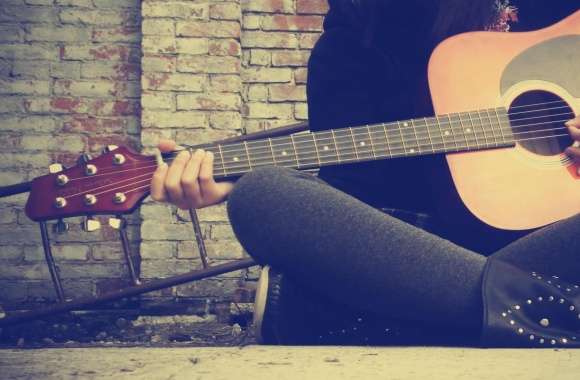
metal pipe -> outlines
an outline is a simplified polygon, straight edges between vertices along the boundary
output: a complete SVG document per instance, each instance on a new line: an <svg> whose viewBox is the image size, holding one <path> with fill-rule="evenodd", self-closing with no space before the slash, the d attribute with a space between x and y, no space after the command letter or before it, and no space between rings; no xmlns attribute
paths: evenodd
<svg viewBox="0 0 580 380"><path fill-rule="evenodd" d="M198 247L200 257L204 268L208 268L207 252L206 249L201 229L197 213L194 209L190 209L189 212L194 231L194 233Z"/></svg>
<svg viewBox="0 0 580 380"><path fill-rule="evenodd" d="M0 198L18 194L30 191L32 186L32 182L27 182L23 183L0 187Z"/></svg>
<svg viewBox="0 0 580 380"><path fill-rule="evenodd" d="M0 319L0 327L12 325L29 321L43 317L73 310L78 310L88 306L95 305L100 303L113 301L182 284L248 268L259 264L249 258L234 262L215 266L206 269L194 271L169 278L150 281L139 285L129 287L106 293L98 297L86 297L75 300L67 301L40 309L25 312L15 315L10 315L3 319Z"/></svg>
<svg viewBox="0 0 580 380"><path fill-rule="evenodd" d="M121 224L119 230L119 234L126 263L127 263L128 268L132 283L135 285L141 284L141 282L135 268L131 255L131 250L126 228L127 224L126 220L124 218L120 218L121 220Z"/></svg>
<svg viewBox="0 0 580 380"><path fill-rule="evenodd" d="M40 222L39 225L40 227L43 246L45 257L56 293L58 298L60 302L64 302L65 300L63 288L61 283L59 274L52 253L48 231L47 227L46 222Z"/></svg>

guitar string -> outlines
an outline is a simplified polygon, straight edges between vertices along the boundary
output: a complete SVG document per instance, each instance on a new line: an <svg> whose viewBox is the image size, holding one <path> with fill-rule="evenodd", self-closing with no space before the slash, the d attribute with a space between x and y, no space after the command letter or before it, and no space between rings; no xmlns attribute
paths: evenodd
<svg viewBox="0 0 580 380"><path fill-rule="evenodd" d="M476 128L493 127L488 132L498 132L495 128L497 125L500 129L506 129L516 130L531 125L515 125L511 127L502 125L499 119L491 121L491 118L497 118L493 114L480 118L483 123L479 125L469 121L462 120L438 122L435 121L431 124L426 121L424 126L420 125L421 128L438 127L445 127L450 126L452 131L461 131L462 134L464 129L463 124L471 124L470 129ZM357 133L361 133L365 134L368 132L360 131L365 128L375 128L377 129L391 126L395 128L390 132L397 134L404 131L403 137L413 137L417 127L412 121L400 121L402 122L384 123L353 127L339 128L334 130L337 134L351 129ZM239 145L244 145L244 141L239 143L234 143L221 146L223 153L229 153L235 151L243 151L246 147L236 147ZM520 118L509 122L511 123L524 121L537 118L539 117L532 117L530 118ZM259 140L255 141L249 141L245 143L249 146L265 142L264 140ZM321 131L315 132L317 136L326 135L333 133L329 131ZM570 112L561 114L540 116L548 118L548 117L568 115L573 113ZM290 137L278 137L270 139L274 142L277 140L285 140ZM295 135L296 138L312 136L312 134ZM350 136L336 136L343 138L350 139ZM292 145L292 143L284 143L278 145ZM528 113L539 112L537 111L528 111ZM453 128L454 124L460 128ZM373 133L382 133L382 131L377 131ZM405 127L404 124L409 124L410 126ZM486 118L490 120L487 121L483 120ZM178 150L175 154L176 156L179 152ZM234 148L229 151L228 148ZM483 134L487 131L483 130ZM294 142L299 144L301 142Z"/></svg>
<svg viewBox="0 0 580 380"><path fill-rule="evenodd" d="M307 157L304 154L293 159L291 156L284 160L278 159L275 164L288 164L291 166L307 166L317 163L314 161L312 163L304 162L309 159L314 160L314 158L322 165L333 163L337 163L336 160L324 161L328 158L339 157L335 154L324 155L319 154L315 156ZM393 158L402 157L406 155L412 155L407 151L399 150L399 152L392 150L385 154L378 153L377 145L371 150L364 151L361 149L357 149L357 153L365 158L371 158L371 153L374 158ZM226 170L225 167L220 168L215 165L214 172L224 171L223 175L231 175L234 173L238 173L238 169L247 168L247 165L230 166ZM442 148L436 148L432 146L430 151L417 151L418 154L432 154L448 152L450 150L445 146ZM117 183L105 185L87 191L92 191L126 182L140 177L139 176L123 180ZM347 163L350 161L361 161L357 158L345 158L349 154L344 152L342 157L338 163ZM155 169L149 172L144 175L150 175L157 169L157 165L145 167L126 171L130 171L148 169ZM261 166L273 164L272 160L268 160L265 164L254 160L254 166ZM457 148L462 151L470 151L470 147L466 146ZM546 136L543 138L552 138L555 136ZM243 173L248 170L242 170ZM350 153L352 156L352 149ZM364 155L370 156L364 157ZM558 128L558 130L563 128Z"/></svg>
<svg viewBox="0 0 580 380"><path fill-rule="evenodd" d="M127 194L138 191L143 190L150 188L150 183L147 183L147 185L141 186L140 186L136 188L131 189L125 192L125 194ZM139 183L143 182L144 181L139 181ZM111 191L106 191L108 192L103 192L106 193ZM562 136L564 136L563 134ZM240 174L242 174L241 172Z"/></svg>
<svg viewBox="0 0 580 380"><path fill-rule="evenodd" d="M356 127L335 129L334 133L330 131L323 131L301 135L299 134L292 137L281 137L244 142L221 145L221 155L230 154L236 154L243 157L246 153L246 145L255 152L256 149L271 150L269 142L271 143L272 147L277 149L283 146L293 146L308 145L312 144L312 139L316 138L316 142L332 144L336 138L350 140L354 137L356 138L361 135L368 135L369 131L374 134L382 134L384 131L378 128L387 128L390 124L383 124L381 125L371 125ZM532 126L561 123L568 121L568 119L552 121L540 123L506 126L491 120L485 121L481 124L457 121L453 121L446 123L440 123L441 131L441 136L450 125L449 132L455 135L468 133L473 134L477 137L481 137L485 140L490 139L505 138L504 132L513 131ZM403 143L408 139L412 143L417 134L421 134L425 139L431 133L428 128L438 129L440 125L427 123L424 125L419 125L419 130L416 125L409 127L400 127L386 132L400 136ZM514 120L517 122L537 118L537 117ZM181 151L176 151L170 155L175 158ZM269 144L266 146L255 146L260 144ZM433 135L438 139L436 130ZM309 141L298 141L301 139L306 139ZM543 130L537 130L538 134ZM471 124L465 126L462 124ZM481 128L490 128L486 130ZM558 114L561 116L566 114ZM543 116L547 118L551 116ZM287 142L289 138L291 142ZM347 135L340 135L346 133Z"/></svg>
<svg viewBox="0 0 580 380"><path fill-rule="evenodd" d="M474 133L468 136L463 131L458 133L464 137L454 134L452 141L448 141L444 138L441 138L441 142L433 143L433 138L427 136L425 132L418 133L423 137L415 141L419 142L410 146L417 147L420 152L433 152L434 146L443 144L446 149L447 145L464 148L471 150L476 150L488 147L493 148L494 143L497 147L504 145L506 141L497 143L498 136L478 136ZM338 150L338 154L333 154L330 156L336 156L342 154L346 156L358 153L365 154L381 148L393 151L403 149L404 144L392 142L375 142L370 145L366 145L363 147L356 147L350 143L353 137L356 141L360 135L370 136L363 131L357 131L353 128L354 136L337 136L333 139L329 138L316 139L320 145L334 145L335 139L338 145L344 144L344 140L349 141L349 149ZM286 158L277 157L283 161L297 161L291 156L298 156L303 160L313 159L327 152L337 151L335 150L318 150L301 151L291 155L284 156ZM269 146L252 148L251 160L255 162L262 160L272 161L271 149ZM109 175L150 168L157 168L156 164L151 166L137 166L124 170L105 172L93 176L73 178L69 181L76 181L84 179L89 179L101 177ZM217 159L214 165L215 170L220 170L225 171L229 169L237 169L236 165L229 165L225 160L225 152L223 152L224 160ZM513 136L517 136L526 134L560 130L566 129L565 127L561 127L514 133ZM295 141L296 145L305 145L312 146L314 140L304 141L306 142ZM554 122L547 123L538 123L519 126L521 127L529 127L527 126L554 124ZM485 140L493 140L493 144L486 141L485 145L480 144L478 140L482 138ZM257 151L260 149L270 152L264 155ZM272 147L277 150L280 146L289 144L278 144ZM241 163L248 161L245 159L236 162ZM372 132L384 135L384 132ZM431 143L425 144L419 144L428 141ZM145 165L149 165L151 162L144 162ZM167 158L173 160L175 156ZM326 144L323 140L329 140ZM421 147L428 147L422 150Z"/></svg>
<svg viewBox="0 0 580 380"><path fill-rule="evenodd" d="M122 189L139 183L146 182L150 184L151 179L150 175L154 174L154 170L150 172L142 173L135 177L128 178L118 183L106 185L97 188L85 190L85 191L64 197L64 198L69 200L72 198L82 195L91 194L95 196L108 193L116 192ZM96 194L92 194L93 190L98 190L110 186L115 186L121 183L134 180L143 177L148 177L136 182L133 182L119 187L115 187L111 189L108 189ZM548 138L552 138L562 136L567 136L567 133L562 135L558 135L537 138L523 139L518 141L528 141L539 140ZM352 158L350 159L346 159L341 163L349 163L349 161L356 162L360 162L360 160L356 158ZM405 157L406 153L400 153L392 156L386 156L382 158L394 158L395 155L401 155L401 157ZM242 174L247 171L243 171L239 173L235 172L233 173L229 173L229 175ZM279 165L279 166L292 168L294 165L287 166L283 165ZM322 165L329 163L333 163L334 161L319 164ZM445 152L447 150L444 150L439 153Z"/></svg>
<svg viewBox="0 0 580 380"><path fill-rule="evenodd" d="M557 100L553 101L526 105L515 106L510 109L530 108L531 107L548 105L559 104L566 104L566 102L562 100ZM563 108L567 108L567 106L565 105L561 107L557 107L550 109L536 109L531 111L527 111L512 113L508 113L508 115L524 114ZM448 118L449 118L450 122L446 122L442 123L437 119L440 127L444 125L449 124L451 127L452 132L455 132L453 125L453 123L449 116L458 115L461 117L461 113L457 113L453 114L449 114ZM138 167L140 168L135 167L134 169L130 169L122 171L115 171L114 173L116 174L128 171L149 168L147 167ZM491 122L491 116L489 113L489 109L481 111L477 111L482 121L484 121L480 113L484 111L489 115L487 115ZM231 152L224 149L227 148L227 144L226 146L222 147L221 152L223 154ZM89 177L78 177L80 178L75 178L69 179L72 181L86 179ZM494 123L490 123L492 130L493 138L495 141L496 137L493 132L495 132L493 129ZM373 132L369 130L369 138L370 136L372 141L371 133L383 133L380 131ZM479 145L477 141L477 135L475 131L474 134L476 145ZM520 119L512 120L512 122L525 120L527 119L521 118ZM103 176L109 173L102 173L99 175L91 177L94 178L98 176ZM339 136L340 139L344 138L345 139L349 139L349 136ZM425 127L430 127L425 117ZM488 140L484 130L483 134L484 140ZM396 123L401 131L406 128L400 128L400 122ZM511 130L523 127L524 126L514 126ZM311 142L303 142L305 143L298 142L298 144L308 144ZM386 125L391 123L383 123L382 126L386 128ZM411 127L408 129L416 129L416 125ZM356 127L351 130L361 129L360 127ZM469 144L467 138L465 138L467 146ZM222 170L226 170L222 162ZM498 108L494 109L497 117L497 112ZM446 144L442 136L442 141L444 145ZM457 145L457 141L454 141L451 143ZM219 165L216 165L217 170L220 170ZM333 144L336 139L333 135ZM502 127L500 123L500 133ZM281 145L289 145L287 144L278 144ZM483 123L480 127L484 127ZM271 143L274 139L270 139ZM420 146L418 143L418 147L420 150ZM556 115L549 115L552 117ZM218 159L217 162L222 161ZM354 133L360 132L359 130ZM368 129L371 126L367 126ZM323 131L318 133L324 133ZM402 141L402 142L404 146L404 141ZM542 117L547 117L545 116L539 116ZM455 133L453 137L455 138ZM236 143L232 145L237 145ZM465 133L465 130L462 132ZM172 155L173 157L176 155ZM355 149L356 152L356 146Z"/></svg>
<svg viewBox="0 0 580 380"><path fill-rule="evenodd" d="M345 129L352 129L351 134L353 136L331 136L324 137L321 135L327 135L332 133L328 131L317 132L318 137L316 142L322 145L333 145L335 141L342 144L341 140L345 139L350 141L354 136L355 140L359 135L369 135L373 140L372 134L378 134L382 135L385 132L381 130L373 131L369 129L373 126L367 126L368 133L364 131L364 127L347 128ZM473 124L472 128L463 128L459 130L453 126L453 122L446 123L451 126L451 130L452 131L455 139L455 132L460 134L473 133L474 137L468 136L467 135L462 139L460 135L458 141L463 140L475 142L476 147L480 145L478 141L482 136L488 146L488 137L484 130L480 131L479 134L484 134L478 138L477 126ZM255 150L260 149L271 151L275 148L278 150L281 146L290 145L299 146L308 144L312 144L313 140L301 142L299 141L294 141L294 144L290 143L280 143L274 144L274 140L287 139L287 137L270 139L272 146L252 147L252 152L255 154L260 154ZM491 123L487 125L482 124L478 127L482 128L490 126L493 128L487 133L492 132L493 136L489 136L489 140L497 140L496 132L500 132L501 138L504 138L501 124L498 131L495 130L496 123ZM224 157L226 153L231 153L235 152L240 153L243 148L244 152L246 147L229 150L225 149L229 146L232 147L243 144L237 143L221 146L220 152ZM415 126L411 127L405 128L398 128L402 130L409 129L413 129L417 132L412 133L417 133L422 136L422 139L417 139L417 141L422 140L426 140L426 134L429 135L429 140L433 139L429 131L425 132L417 131ZM566 115L570 113L564 113L555 115L523 118L512 120L512 123L517 122L545 117L550 117ZM511 128L512 131L518 129L535 125L544 125L542 124L529 124L525 125L513 125ZM316 138L311 134L306 134L301 136L297 135L294 140L304 138L302 137ZM71 178L70 181L81 180L88 177L79 177L77 178ZM108 174L108 172L102 173L91 177L94 178ZM404 136L409 137L411 134L403 134L402 144L404 145ZM139 168L146 168L134 166L134 169L127 169L130 170L136 170ZM398 134L397 131L387 131L387 133L391 133ZM530 131L537 133L543 132L543 130L539 130L537 131ZM341 128L334 131L343 131L345 128ZM110 172L121 173L125 171L112 171ZM442 136L441 138L444 144L446 139ZM424 127L429 128L429 124L427 122ZM169 157L174 157L177 155L177 151L176 154L173 154ZM526 113L537 112L538 111L529 111ZM552 121L543 124L555 123ZM387 126L387 124L383 124L383 128ZM218 164L220 160L218 156L217 162ZM452 145L455 141L450 142ZM456 121L456 125L460 123ZM562 122L567 120L557 121ZM325 140L331 140L329 141L325 142ZM244 154L238 154L242 156Z"/></svg>

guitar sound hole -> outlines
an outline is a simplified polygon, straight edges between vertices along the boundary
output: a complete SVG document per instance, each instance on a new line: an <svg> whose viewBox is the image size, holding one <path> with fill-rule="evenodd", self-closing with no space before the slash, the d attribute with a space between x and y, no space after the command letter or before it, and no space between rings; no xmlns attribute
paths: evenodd
<svg viewBox="0 0 580 380"><path fill-rule="evenodd" d="M510 106L509 115L515 139L521 146L532 153L544 156L550 156L560 154L573 143L564 123L575 117L573 110L563 99L549 92L539 90L524 93L517 97Z"/></svg>

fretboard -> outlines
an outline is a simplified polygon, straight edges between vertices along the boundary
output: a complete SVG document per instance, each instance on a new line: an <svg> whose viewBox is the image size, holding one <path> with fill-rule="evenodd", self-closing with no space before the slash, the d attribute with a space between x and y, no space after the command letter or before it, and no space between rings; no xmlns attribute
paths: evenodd
<svg viewBox="0 0 580 380"><path fill-rule="evenodd" d="M335 165L436 154L472 151L513 146L515 142L507 113L504 108L498 108L402 121L336 129L318 132L302 133L287 136L223 145L215 145L207 149L215 153L214 174L217 179L239 176L256 168L264 166L280 166L303 170Z"/></svg>

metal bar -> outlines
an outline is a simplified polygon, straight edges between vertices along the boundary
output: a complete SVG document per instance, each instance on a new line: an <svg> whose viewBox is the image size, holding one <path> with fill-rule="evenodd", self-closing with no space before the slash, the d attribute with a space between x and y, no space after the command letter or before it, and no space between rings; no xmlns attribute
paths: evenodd
<svg viewBox="0 0 580 380"><path fill-rule="evenodd" d="M137 274L131 255L131 250L126 228L127 224L125 219L120 217L121 221L119 230L119 234L126 263L127 263L128 268L132 283L136 285L142 284Z"/></svg>
<svg viewBox="0 0 580 380"><path fill-rule="evenodd" d="M87 297L69 301L37 310L30 311L0 319L0 327L17 324L47 316L64 312L81 309L85 307L105 302L115 301L120 299L166 288L219 275L226 273L248 268L259 264L251 259L245 259L235 262L214 266L206 269L194 271L170 278L155 280L135 286L129 287L106 293L98 297Z"/></svg>
<svg viewBox="0 0 580 380"><path fill-rule="evenodd" d="M39 222L40 227L43 246L45 257L49 270L53 283L56 293L58 298L61 303L65 301L64 293L63 289L58 272L58 268L56 267L50 244L50 239L47 227L46 222Z"/></svg>
<svg viewBox="0 0 580 380"><path fill-rule="evenodd" d="M204 268L208 268L207 252L206 249L197 213L194 209L190 209L189 211L191 219L198 248L200 257Z"/></svg>
<svg viewBox="0 0 580 380"><path fill-rule="evenodd" d="M26 192L28 192L31 190L32 182L27 182L23 183L0 187L0 198L18 194Z"/></svg>

